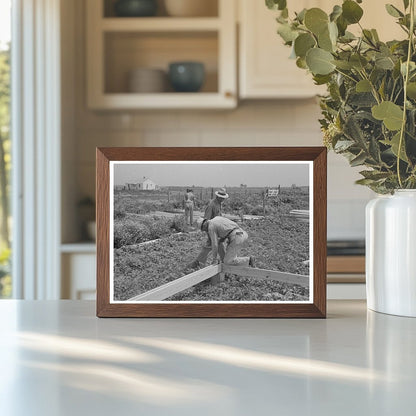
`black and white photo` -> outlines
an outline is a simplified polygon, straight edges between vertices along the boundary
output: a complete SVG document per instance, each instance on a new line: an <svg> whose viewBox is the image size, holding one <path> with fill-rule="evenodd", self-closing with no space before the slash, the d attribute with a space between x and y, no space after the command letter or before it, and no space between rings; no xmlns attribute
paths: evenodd
<svg viewBox="0 0 416 416"><path fill-rule="evenodd" d="M210 302L313 303L313 162L295 161L238 161L229 162L207 161L110 161L110 303L175 302L187 303Z"/></svg>

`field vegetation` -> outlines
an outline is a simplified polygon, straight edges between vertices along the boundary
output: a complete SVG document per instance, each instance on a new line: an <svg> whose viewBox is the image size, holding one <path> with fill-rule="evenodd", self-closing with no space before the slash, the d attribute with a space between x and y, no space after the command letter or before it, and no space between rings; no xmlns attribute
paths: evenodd
<svg viewBox="0 0 416 416"><path fill-rule="evenodd" d="M173 233L181 232L185 231L186 227L185 220L183 215L176 215L172 218L166 218L146 215L125 214L122 218L118 217L114 222L114 248L120 248L124 246L133 245L169 236Z"/></svg>
<svg viewBox="0 0 416 416"><path fill-rule="evenodd" d="M196 257L206 237L203 233L197 232L188 234L175 234L152 243L141 246L125 246L114 251L115 277L114 293L117 300L125 300L174 280L187 274L186 265ZM254 256L256 260L256 267L261 268L306 275L310 272L308 265L302 262L309 258L308 224L289 217L283 225L279 218L269 218L245 221L242 226L248 233L250 237L247 245L241 254ZM213 286L202 283L178 294L167 300L307 300L309 296L309 291L301 286L285 284L264 280L257 280L229 275L223 283Z"/></svg>
<svg viewBox="0 0 416 416"><path fill-rule="evenodd" d="M294 209L309 210L309 189L306 187L292 187L288 188L282 188L280 194L276 197L264 198L265 188L228 188L227 191L230 197L223 205L223 212L235 215L273 215L286 213ZM183 196L186 189L175 189L173 190L164 189L156 191L145 191L127 190L115 191L114 196L114 215L115 219L122 218L127 214L149 214L157 211L161 211L174 213L183 210ZM214 196L213 188L194 189L195 201L195 210L203 212L207 204Z"/></svg>
<svg viewBox="0 0 416 416"><path fill-rule="evenodd" d="M170 192L168 201L167 193L163 191L120 191L115 195L114 216L114 295L116 300L125 300L188 274L187 266L197 255L206 237L205 233L187 230L182 211L181 193ZM291 209L309 209L309 196L307 188L284 188L278 197L263 199L262 190L239 192L228 189L230 197L223 206L224 214L237 216L241 219L243 215L259 215L261 219L244 219L240 226L249 233L249 241L241 254L254 256L256 260L256 267L260 268L305 275L309 275L309 266L305 261L309 259L309 224L298 220L288 215ZM204 282L167 299L177 301L253 300L260 301L304 301L309 299L309 290L297 285L284 284L272 281L244 278L228 274L224 282L214 285ZM198 202L201 212L210 198L210 192L206 192L206 199ZM169 217L154 214L161 211L172 213ZM157 240L149 244L140 244L150 240Z"/></svg>

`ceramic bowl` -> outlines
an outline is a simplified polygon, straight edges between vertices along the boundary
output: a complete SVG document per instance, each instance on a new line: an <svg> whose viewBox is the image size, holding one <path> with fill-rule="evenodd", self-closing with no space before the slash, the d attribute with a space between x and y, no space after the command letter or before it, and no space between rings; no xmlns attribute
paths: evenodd
<svg viewBox="0 0 416 416"><path fill-rule="evenodd" d="M147 17L156 15L157 11L157 4L156 0L118 0L114 5L114 9L116 16L123 17Z"/></svg>
<svg viewBox="0 0 416 416"><path fill-rule="evenodd" d="M205 71L204 64L200 62L195 62L186 61L182 62L174 62L169 65L169 79L173 89L178 92L196 92L200 90L204 82L205 78Z"/></svg>
<svg viewBox="0 0 416 416"><path fill-rule="evenodd" d="M161 93L167 91L167 75L165 71L160 69L144 68L137 68L130 71L128 78L128 91L132 93Z"/></svg>

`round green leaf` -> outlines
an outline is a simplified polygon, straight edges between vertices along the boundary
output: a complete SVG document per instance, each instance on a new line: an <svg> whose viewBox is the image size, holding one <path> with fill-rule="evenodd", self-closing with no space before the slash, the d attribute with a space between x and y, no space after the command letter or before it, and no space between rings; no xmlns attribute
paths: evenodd
<svg viewBox="0 0 416 416"><path fill-rule="evenodd" d="M390 101L384 101L379 104L372 107L372 114L375 119L383 121L386 127L390 130L395 131L401 129L402 124L403 112L400 106L397 105Z"/></svg>
<svg viewBox="0 0 416 416"><path fill-rule="evenodd" d="M298 35L298 32L292 29L290 25L285 23L286 24L280 24L277 31L278 33L286 43L289 43L295 40Z"/></svg>
<svg viewBox="0 0 416 416"><path fill-rule="evenodd" d="M336 66L332 63L333 59L333 55L331 53L319 48L313 48L308 51L306 55L306 62L310 71L314 74L325 75L330 73L334 71L335 67Z"/></svg>
<svg viewBox="0 0 416 416"><path fill-rule="evenodd" d="M337 26L340 36L344 36L346 32L347 26L348 28L348 23L345 18L341 14L336 21Z"/></svg>
<svg viewBox="0 0 416 416"><path fill-rule="evenodd" d="M406 154L405 143L403 139L402 144L400 147L400 157L399 154L400 136L400 132L398 132L398 133L394 135L391 141L383 140L382 143L391 146L391 150L395 156L406 162L408 162L408 158Z"/></svg>
<svg viewBox="0 0 416 416"><path fill-rule="evenodd" d="M359 81L356 85L356 91L359 92L371 92L371 83L367 80L366 79Z"/></svg>
<svg viewBox="0 0 416 416"><path fill-rule="evenodd" d="M266 0L266 5L269 9L276 10L281 10L285 9L287 4L286 0Z"/></svg>
<svg viewBox="0 0 416 416"><path fill-rule="evenodd" d="M412 82L407 84L407 94L408 98L415 100L416 100L416 82Z"/></svg>
<svg viewBox="0 0 416 416"><path fill-rule="evenodd" d="M405 15L398 9L394 6L390 4L386 4L385 7L388 13L392 16L397 18L402 17Z"/></svg>
<svg viewBox="0 0 416 416"><path fill-rule="evenodd" d="M325 50L329 52L334 52L336 48L338 33L338 29L336 23L332 22L328 22L326 29L318 35L318 43L320 48Z"/></svg>
<svg viewBox="0 0 416 416"><path fill-rule="evenodd" d="M302 69L307 69L306 61L305 58L301 57L298 57L296 61L297 68L298 67Z"/></svg>
<svg viewBox="0 0 416 416"><path fill-rule="evenodd" d="M378 56L377 58L376 56L375 63L376 67L386 70L391 70L394 68L395 64L392 58L393 57Z"/></svg>
<svg viewBox="0 0 416 416"><path fill-rule="evenodd" d="M353 67L359 70L363 69L368 63L368 61L362 56L358 54L355 54L351 56L349 61Z"/></svg>
<svg viewBox="0 0 416 416"><path fill-rule="evenodd" d="M296 20L297 20L302 23L304 22L304 20L307 9L303 8L305 9L303 9L298 13L295 12L296 16Z"/></svg>
<svg viewBox="0 0 416 416"><path fill-rule="evenodd" d="M296 55L296 56L304 58L309 49L313 48L316 44L315 39L308 33L304 33L299 35L296 39L294 43L294 48Z"/></svg>
<svg viewBox="0 0 416 416"><path fill-rule="evenodd" d="M358 23L363 15L363 10L355 1L351 0L347 0L343 3L342 8L343 11L342 15L346 21L350 24Z"/></svg>
<svg viewBox="0 0 416 416"><path fill-rule="evenodd" d="M350 62L342 60L336 60L332 61L336 67L342 70L351 70L352 68L352 64L351 66Z"/></svg>
<svg viewBox="0 0 416 416"><path fill-rule="evenodd" d="M322 9L318 8L312 8L307 10L305 14L304 23L309 30L316 35L318 35L327 29L327 25L329 20L327 15Z"/></svg>
<svg viewBox="0 0 416 416"><path fill-rule="evenodd" d="M313 79L316 85L322 85L330 83L331 79L331 75L318 75L318 74L313 76Z"/></svg>
<svg viewBox="0 0 416 416"><path fill-rule="evenodd" d="M342 11L342 7L338 5L335 5L331 14L330 13L330 18L331 22L333 22L337 20L340 15L341 17Z"/></svg>
<svg viewBox="0 0 416 416"><path fill-rule="evenodd" d="M329 35L331 39L333 45L336 45L337 40L338 36L338 28L336 24L337 23L331 22L328 25Z"/></svg>
<svg viewBox="0 0 416 416"><path fill-rule="evenodd" d="M331 39L328 28L326 29L328 30L321 32L318 36L318 44L320 48L325 50L329 52L331 52L334 50L334 46Z"/></svg>

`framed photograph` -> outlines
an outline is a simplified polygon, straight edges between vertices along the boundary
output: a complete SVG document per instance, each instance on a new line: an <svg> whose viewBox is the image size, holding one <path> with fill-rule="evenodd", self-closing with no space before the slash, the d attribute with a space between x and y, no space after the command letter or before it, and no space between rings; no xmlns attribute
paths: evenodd
<svg viewBox="0 0 416 416"><path fill-rule="evenodd" d="M325 318L326 311L326 147L166 148L97 148L97 317L194 317Z"/></svg>

